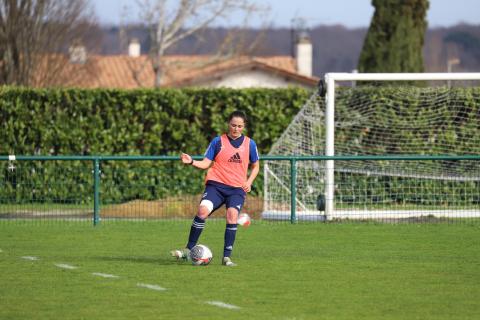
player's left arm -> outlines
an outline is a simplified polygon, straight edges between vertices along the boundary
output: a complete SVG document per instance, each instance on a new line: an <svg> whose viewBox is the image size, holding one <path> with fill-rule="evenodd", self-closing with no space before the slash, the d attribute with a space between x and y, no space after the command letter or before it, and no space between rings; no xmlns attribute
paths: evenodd
<svg viewBox="0 0 480 320"><path fill-rule="evenodd" d="M244 185L242 187L245 192L250 192L251 190L251 186L253 183L259 172L260 167L260 163L259 158L257 147L254 141L252 140L251 139L250 152L250 159L249 159L251 163L250 166L250 174Z"/></svg>
<svg viewBox="0 0 480 320"><path fill-rule="evenodd" d="M245 192L250 192L251 190L251 186L253 183L259 172L260 166L260 161L256 161L250 165L250 170L251 168L250 174L248 178L243 187L242 187Z"/></svg>

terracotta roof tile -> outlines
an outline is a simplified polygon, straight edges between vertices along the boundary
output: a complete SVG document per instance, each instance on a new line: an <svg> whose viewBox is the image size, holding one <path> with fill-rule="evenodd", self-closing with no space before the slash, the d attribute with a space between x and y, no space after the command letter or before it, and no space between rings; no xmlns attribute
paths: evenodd
<svg viewBox="0 0 480 320"><path fill-rule="evenodd" d="M163 57L162 66L164 73L162 77L162 87L191 85L198 79L207 79L221 73L248 67L262 69L308 83L315 83L318 78L301 76L296 71L294 58L287 56L249 57L243 56L230 58L195 55L172 55ZM67 63L63 69L62 74L53 85L72 87L97 88L122 88L126 89L154 87L155 76L151 62L145 54L139 57L132 57L125 55L115 55L109 56L91 55L85 64L79 64Z"/></svg>

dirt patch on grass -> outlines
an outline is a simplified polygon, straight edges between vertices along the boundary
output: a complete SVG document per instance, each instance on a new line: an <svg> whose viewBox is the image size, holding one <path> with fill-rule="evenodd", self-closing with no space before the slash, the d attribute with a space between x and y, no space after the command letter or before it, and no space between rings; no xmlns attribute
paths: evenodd
<svg viewBox="0 0 480 320"><path fill-rule="evenodd" d="M116 218L114 217L123 218L191 218L196 214L201 197L201 195L186 195L179 197L171 197L159 200L152 201L140 200L136 200L120 204L116 204L101 206L100 217ZM254 219L259 219L263 210L263 198L248 196L242 212L246 212L251 215ZM225 217L225 210L223 206L212 215L215 217Z"/></svg>

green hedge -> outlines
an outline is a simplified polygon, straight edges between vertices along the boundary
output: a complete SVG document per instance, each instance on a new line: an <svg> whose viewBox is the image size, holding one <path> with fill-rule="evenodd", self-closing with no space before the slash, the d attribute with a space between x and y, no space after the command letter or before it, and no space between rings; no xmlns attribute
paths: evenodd
<svg viewBox="0 0 480 320"><path fill-rule="evenodd" d="M0 91L0 116L3 128L0 132L0 154L16 154L29 155L33 154L112 155L161 155L177 153L181 150L194 154L202 154L212 138L226 129L226 117L234 109L243 109L249 117L250 123L247 133L255 139L261 153L266 153L272 143L282 132L310 95L308 91L300 89L250 89L244 90L222 89L211 90L207 89L121 90L34 89L2 87Z"/></svg>
<svg viewBox="0 0 480 320"><path fill-rule="evenodd" d="M226 116L235 109L245 110L249 119L247 134L256 140L260 154L268 153L270 147L283 131L311 94L305 89L251 89L241 90L227 89L97 90L65 89L37 89L2 87L0 91L0 119L3 128L0 132L0 154L37 155L175 155L182 151L192 154L203 154L212 138L226 130ZM0 174L0 199L13 199L17 202L42 201L46 202L65 201L76 203L91 201L91 163L67 162L39 163L18 163L16 172L8 172L6 165ZM201 193L201 171L180 169L180 163L146 162L109 162L102 165L102 199L113 202L140 198L154 199L183 191ZM257 192L261 191L261 183L256 183Z"/></svg>
<svg viewBox="0 0 480 320"><path fill-rule="evenodd" d="M423 88L419 87L360 87L353 90L339 90L336 99L336 120L340 122L340 127L344 121L348 123L357 122L359 124L337 129L335 139L337 155L341 151L348 155L361 154L455 154L459 155L480 153L480 87L464 87L458 88L436 87Z"/></svg>
<svg viewBox="0 0 480 320"><path fill-rule="evenodd" d="M243 90L223 89L101 90L58 89L37 89L2 87L0 91L0 119L2 126L0 133L0 154L38 155L176 155L182 151L192 154L203 154L210 140L226 129L226 117L234 109L243 109L250 119L247 134L256 141L261 154L267 154L274 141L278 138L312 93L301 89L249 89ZM410 149L412 145L421 146L426 154L446 153L436 147L447 141L456 148L450 154L480 153L480 88L431 89L414 88L411 95L405 95L395 108L387 108L386 100L398 96L398 88L373 88L361 87L344 96L342 90L338 90L337 117L356 112L358 102L367 101L375 111L368 118L369 133L358 140L359 131L338 131L335 142L345 144L344 154L360 154L375 142L381 141L382 128L392 128L391 135L397 141L408 139L410 147L377 144L375 152L379 154L397 153L419 153ZM90 203L92 199L92 163L78 162L18 162L16 171L9 171L5 163L0 172L0 202L49 202ZM198 194L202 189L201 179L203 172L182 166L180 162L111 162L102 163L102 200L111 203L139 199L158 199L186 192ZM443 113L450 113L448 123L440 119L424 131L399 132L394 129L421 117L426 110L438 108ZM467 193L478 196L478 183L465 186ZM402 188L402 179L392 179L388 181L391 189ZM416 98L419 94L424 98L432 97L432 103L419 106ZM262 193L262 176L257 179L254 193ZM462 108L448 108L452 101L461 101ZM452 139L466 136L473 137L456 144ZM349 184L361 183L360 178L354 181L344 181ZM343 192L348 198L356 195ZM425 143L434 139L436 144ZM436 100L437 96L448 97Z"/></svg>
<svg viewBox="0 0 480 320"><path fill-rule="evenodd" d="M371 176L363 174L339 173L336 176L336 183L338 187L335 193L337 206L367 206L380 208L383 206L402 206L409 205L422 206L434 208L459 208L470 209L474 206L480 205L480 181L443 180L427 179L407 177L383 176ZM478 170L473 174L480 174Z"/></svg>

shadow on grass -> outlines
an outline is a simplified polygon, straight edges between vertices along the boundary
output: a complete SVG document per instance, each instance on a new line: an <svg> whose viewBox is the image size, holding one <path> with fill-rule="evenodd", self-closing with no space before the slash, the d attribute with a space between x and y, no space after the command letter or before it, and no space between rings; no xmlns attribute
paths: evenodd
<svg viewBox="0 0 480 320"><path fill-rule="evenodd" d="M140 263L144 264L167 265L180 265L191 266L191 263L184 261L178 261L171 257L162 257L154 256L156 257L146 256L101 256L99 257L94 257L93 259L97 260L115 262L123 262Z"/></svg>

